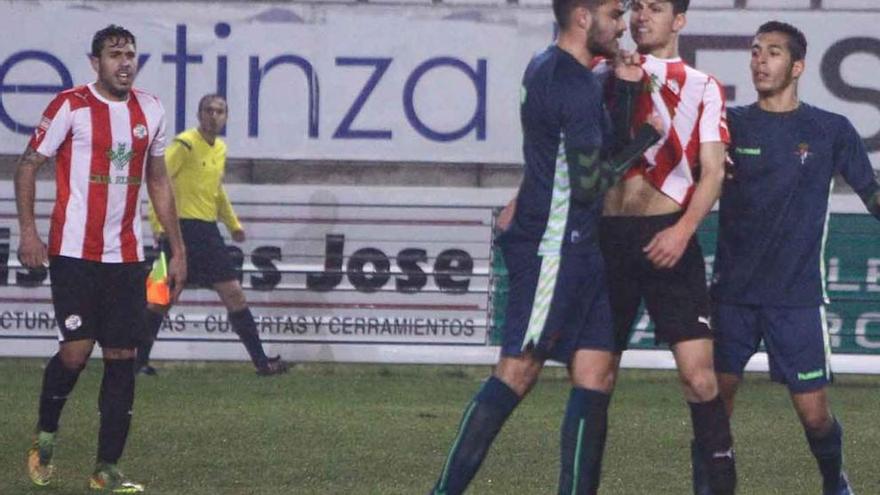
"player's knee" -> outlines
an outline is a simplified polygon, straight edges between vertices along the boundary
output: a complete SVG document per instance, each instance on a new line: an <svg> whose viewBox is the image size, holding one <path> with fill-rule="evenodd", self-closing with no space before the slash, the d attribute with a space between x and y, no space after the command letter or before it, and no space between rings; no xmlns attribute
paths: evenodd
<svg viewBox="0 0 880 495"><path fill-rule="evenodd" d="M241 310L247 307L247 302L243 291L240 285L236 282L227 282L215 285L215 287L221 299L227 308L227 310L233 312Z"/></svg>
<svg viewBox="0 0 880 495"><path fill-rule="evenodd" d="M525 364L517 366L499 366L495 371L495 376L508 386L520 397L524 397L536 382L541 369L540 366L532 366Z"/></svg>
<svg viewBox="0 0 880 495"><path fill-rule="evenodd" d="M833 423L833 419L827 410L818 410L816 411L801 411L801 419L804 430L811 436L818 437L824 436L830 429Z"/></svg>
<svg viewBox="0 0 880 495"><path fill-rule="evenodd" d="M714 373L711 369L698 369L689 371L680 375L682 384L688 395L700 402L704 402L714 399L718 394L718 385L716 377Z"/></svg>
<svg viewBox="0 0 880 495"><path fill-rule="evenodd" d="M136 355L136 349L132 348L104 348L102 353L105 360L123 360L134 359Z"/></svg>
<svg viewBox="0 0 880 495"><path fill-rule="evenodd" d="M591 370L587 373L576 373L572 375L572 382L576 387L594 390L609 394L614 390L617 374L612 368L607 370Z"/></svg>
<svg viewBox="0 0 880 495"><path fill-rule="evenodd" d="M84 355L77 353L67 352L69 353L61 353L60 358L62 366L68 370L74 372L80 372L85 369L88 362L89 354Z"/></svg>

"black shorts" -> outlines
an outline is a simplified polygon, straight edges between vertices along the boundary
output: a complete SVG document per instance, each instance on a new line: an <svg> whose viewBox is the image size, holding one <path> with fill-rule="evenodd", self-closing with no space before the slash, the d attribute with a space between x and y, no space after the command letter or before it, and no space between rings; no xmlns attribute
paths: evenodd
<svg viewBox="0 0 880 495"><path fill-rule="evenodd" d="M104 348L129 349L135 346L134 339L142 333L146 296L145 284L147 272L143 263L104 263L59 256L52 256L49 265L51 290L55 314L59 330L59 341L95 340Z"/></svg>
<svg viewBox="0 0 880 495"><path fill-rule="evenodd" d="M672 345L682 341L713 337L710 325L710 304L705 273L705 262L696 235L692 238L677 265L669 269L656 269L642 250L657 233L675 224L681 216L681 212L667 215L640 217L603 217L600 224L600 243L605 260L609 286L609 296L613 315L616 338L616 351L621 352L627 348L633 324L642 300L655 326L655 339L657 343L664 342Z"/></svg>
<svg viewBox="0 0 880 495"><path fill-rule="evenodd" d="M179 223L187 254L187 285L212 288L215 283L238 279L238 274L227 247L224 242L217 223L191 219L181 219ZM166 252L166 256L171 257L170 249L167 243L163 243L162 249Z"/></svg>

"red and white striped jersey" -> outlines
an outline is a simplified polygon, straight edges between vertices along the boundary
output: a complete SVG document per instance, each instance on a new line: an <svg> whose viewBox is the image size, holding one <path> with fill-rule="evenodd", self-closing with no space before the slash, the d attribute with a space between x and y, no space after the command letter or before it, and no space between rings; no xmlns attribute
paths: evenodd
<svg viewBox="0 0 880 495"><path fill-rule="evenodd" d="M30 148L47 157L56 157L56 199L51 219L48 250L50 254L108 263L143 261L141 235L140 190L149 156L163 156L165 145L165 120L164 109L157 97L136 89L132 90L127 101L119 102L107 100L91 84L60 92L48 106L29 144Z"/></svg>
<svg viewBox="0 0 880 495"><path fill-rule="evenodd" d="M633 122L634 130L644 123L652 112L658 114L664 122L665 135L645 153L644 158L629 171L627 178L641 174L660 191L684 207L688 204L695 187L694 172L699 165L699 151L701 143L712 142L730 143L730 138L726 119L725 100L722 87L716 79L685 64L680 58L670 59L660 59L650 55L642 55L642 66L645 72L644 81L647 91L643 91L636 106Z"/></svg>

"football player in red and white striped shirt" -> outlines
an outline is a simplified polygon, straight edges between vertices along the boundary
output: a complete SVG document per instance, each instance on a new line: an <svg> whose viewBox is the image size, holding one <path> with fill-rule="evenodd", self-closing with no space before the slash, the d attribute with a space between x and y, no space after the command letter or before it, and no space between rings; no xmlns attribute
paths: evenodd
<svg viewBox="0 0 880 495"><path fill-rule="evenodd" d="M19 162L15 182L20 232L19 257L23 265L35 269L49 264L53 304L59 331L59 350L46 365L40 401L36 440L28 453L28 469L32 481L39 486L49 484L53 475L52 456L59 419L64 405L92 351L96 341L102 346L104 373L99 399L100 421L99 444L96 468L89 481L92 489L139 493L144 487L126 480L116 466L124 448L130 423L134 394L135 340L143 323L146 275L141 238L140 190L143 181L176 256L168 269L175 299L186 279L185 250L179 229L173 193L164 162L165 124L164 108L156 97L132 87L138 69L135 36L120 26L111 25L94 34L90 59L97 76L96 82L60 92L49 104ZM56 199L51 219L48 248L37 231L34 212L36 170L54 156L56 169Z"/></svg>
<svg viewBox="0 0 880 495"><path fill-rule="evenodd" d="M718 199L723 178L726 145L729 141L722 88L716 79L685 64L678 55L679 34L685 26L689 0L633 0L629 28L641 56L645 87L634 111L632 122L643 122L647 115L658 115L664 122L665 136L645 153L643 159L606 196L599 238L608 271L609 294L617 337L617 363L628 344L633 323L642 299L655 326L656 341L669 343L678 367L685 398L690 406L695 438L692 450L696 460L694 481L704 489L698 494L734 494L736 478L730 428L713 368L713 342L709 321L710 311L703 256L695 234L697 227Z"/></svg>

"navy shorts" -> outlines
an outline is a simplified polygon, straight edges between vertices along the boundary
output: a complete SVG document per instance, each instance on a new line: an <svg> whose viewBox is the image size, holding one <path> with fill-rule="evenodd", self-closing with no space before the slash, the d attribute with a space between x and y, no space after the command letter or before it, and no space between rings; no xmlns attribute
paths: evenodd
<svg viewBox="0 0 880 495"><path fill-rule="evenodd" d="M715 332L715 371L742 376L744 368L763 340L768 355L771 380L785 384L792 393L810 392L826 386L832 379L829 360L830 350L824 307L774 307L727 304L717 304L714 309L713 324Z"/></svg>
<svg viewBox="0 0 880 495"><path fill-rule="evenodd" d="M143 263L103 263L61 256L52 256L49 261L50 283L54 309L59 331L59 341L96 340L103 348L129 349L135 346L134 339L141 334L144 325L146 293L145 285L147 272Z"/></svg>
<svg viewBox="0 0 880 495"><path fill-rule="evenodd" d="M577 349L590 349L611 351L615 345L602 258L598 252L586 254L567 254L560 256L538 256L534 249L527 250L502 247L509 275L509 294L503 333L502 356L517 356L530 349L538 359L549 359L568 364Z"/></svg>
<svg viewBox="0 0 880 495"><path fill-rule="evenodd" d="M216 283L238 279L238 274L229 251L224 242L217 223L191 219L180 219L180 227L187 254L187 285L210 288ZM162 249L166 252L166 256L171 257L170 249L167 243L163 243Z"/></svg>

